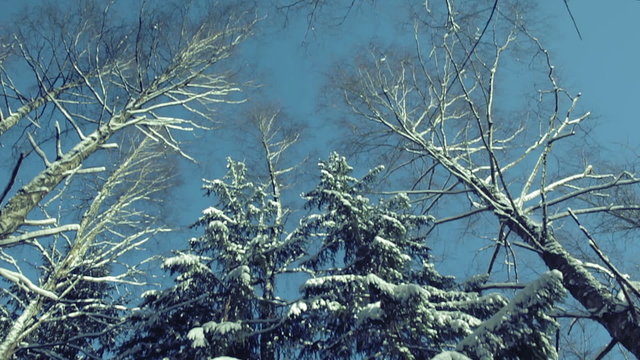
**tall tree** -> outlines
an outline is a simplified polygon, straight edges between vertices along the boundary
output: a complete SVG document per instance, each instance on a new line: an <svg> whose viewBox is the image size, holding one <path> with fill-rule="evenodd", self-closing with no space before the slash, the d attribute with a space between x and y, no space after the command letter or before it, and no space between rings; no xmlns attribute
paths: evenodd
<svg viewBox="0 0 640 360"><path fill-rule="evenodd" d="M75 226L75 237L60 233L50 238L29 240L29 244L38 251L43 260L35 269L21 263L8 251L2 251L2 260L13 265L16 270L2 269L2 275L13 284L4 291L2 298L11 311L5 322L7 330L0 338L0 358L9 359L13 356L21 358L46 358L88 356L101 356L105 346L94 347L97 340L107 346L114 338L114 328L120 324L127 309L124 285L145 285L137 266L120 261L124 255L140 247L155 234L166 231L147 203L170 184L166 168L157 160L165 155L151 139L144 139L119 163L96 192L90 196L91 200L78 217L82 220ZM33 282L25 275L38 270L39 284Z"/></svg>
<svg viewBox="0 0 640 360"><path fill-rule="evenodd" d="M176 3L169 3L150 8L146 1L141 3L136 17L119 17L116 3L107 4L103 9L93 2L78 2L75 6L63 7L50 4L31 10L15 29L12 42L7 45L13 50L2 64L0 83L4 99L3 120L0 124L0 137L8 142L17 138L16 152L28 142L32 148L28 153L39 157L45 167L30 179L23 179L25 185L6 199L0 215L0 247L20 245L28 236L13 236L16 231L28 224L26 217L62 182L77 174L99 171L100 167L87 165L85 160L100 149L116 146L108 143L113 135L127 128L133 128L177 151L181 151L174 132L202 129L211 126L213 106L220 103L238 101L229 95L240 91L216 65L228 57L236 46L250 34L255 18L231 6L210 6L195 2L188 6ZM47 231L69 231L61 226ZM13 185L19 172L12 176L9 183ZM29 69L32 79L27 79L25 69ZM43 141L50 145L50 150L45 151ZM21 84L28 84L23 91ZM122 4L125 11L129 5Z"/></svg>
<svg viewBox="0 0 640 360"><path fill-rule="evenodd" d="M542 358L556 358L554 343L549 340L555 323L546 313L564 293L559 281L553 277L542 285L531 286L509 304L498 294L480 295L481 287L471 284L456 284L453 278L440 275L430 261L424 234L433 217L412 214L409 199L405 193L373 204L367 196L376 177L383 169L378 167L359 180L352 176L352 169L344 158L334 153L328 161L320 163L321 180L316 189L304 195L310 206L322 211L304 218L297 232L319 240L317 244L308 240L307 255L301 262L301 267L313 276L302 285L302 299L293 304L289 312L291 320L291 340L301 347L300 358L336 359L353 358L423 359L430 358L460 342L460 350L475 358L484 356L483 351L500 358L519 358L521 354L538 352Z"/></svg>
<svg viewBox="0 0 640 360"><path fill-rule="evenodd" d="M389 49L382 58L377 48L354 66L336 76L345 105L353 113L359 139L372 142L374 133L388 145L393 145L400 165L424 164L407 191L424 194L424 208L448 214L435 221L439 224L469 218L482 213L493 214L495 221L495 257L503 248L513 260L514 243L549 269L561 271L563 285L581 306L585 317L599 323L611 336L613 344L619 343L636 356L640 356L640 325L636 305L638 294L600 249L595 239L576 231L570 235L557 229L574 225L571 216L579 225L594 215L602 216L616 211L637 209L639 205L626 202L599 204L603 191L636 185L640 179L629 172L600 172L585 159L583 164L573 165L574 155L563 152L590 116L577 110L580 94L575 95L563 89L558 83L550 55L539 40L529 32L523 15L497 1L486 11L489 21L483 20L460 2L448 1L443 3L427 2L427 10L417 14L413 55L402 56L400 51ZM509 85L507 74L510 66L516 66L513 57L521 58L531 51L531 62L525 69L538 87L535 113L508 111L518 98L499 90ZM580 252L569 252L565 238L583 238L584 250L596 253L599 264L582 261ZM622 303L607 284L610 274L624 291L626 300ZM470 206L452 215L451 201L465 202ZM435 26L445 17L445 26ZM552 160L559 159L559 167Z"/></svg>
<svg viewBox="0 0 640 360"><path fill-rule="evenodd" d="M0 280L11 287L4 288L0 313L4 314L0 339L0 358L23 357L100 356L100 350L93 349L96 340L121 322L122 312L128 308L117 294L128 284L141 284L138 268L118 261L125 254L141 245L150 237L165 230L153 215L140 211L168 185L171 172L161 166L162 158L169 150L189 158L180 145L180 133L209 128L214 124L213 109L222 103L235 103L243 100L234 94L240 91L221 66L239 43L249 36L256 21L255 16L238 5L201 2L150 4L144 0L136 4L114 1L103 4L87 1L64 5L46 3L28 9L20 20L3 29L0 57L0 140L5 149L0 160L13 170L4 174L0 206ZM116 148L122 148L122 163L115 154ZM118 166L107 165L115 158Z"/></svg>
<svg viewBox="0 0 640 360"><path fill-rule="evenodd" d="M276 279L295 258L296 254L285 249L292 247L285 231L285 220L290 211L283 205L281 191L283 175L292 170L279 168L280 156L297 140L297 135L285 131L278 121L277 112L255 114L251 121L258 131L258 141L266 171L263 181L249 173L245 164L228 159L227 173L223 179L205 181L203 187L208 195L216 197L216 205L206 209L194 226L204 228L204 235L190 240L188 249L164 260L163 267L176 275L175 285L165 290L146 293L141 311L131 318L132 336L120 354L122 358L161 358L165 357L202 358L214 356L230 356L243 359L248 358L274 359L284 351L276 346L278 330L286 303L276 295Z"/></svg>

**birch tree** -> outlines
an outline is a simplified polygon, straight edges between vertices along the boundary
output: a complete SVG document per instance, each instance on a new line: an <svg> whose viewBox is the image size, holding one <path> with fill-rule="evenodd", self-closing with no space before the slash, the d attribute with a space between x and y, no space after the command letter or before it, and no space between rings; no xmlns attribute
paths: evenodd
<svg viewBox="0 0 640 360"><path fill-rule="evenodd" d="M159 166L158 161L163 155L151 139L145 138L117 166L94 195L90 203L82 212L72 234L61 233L27 240L32 252L36 251L42 262L36 267L31 267L8 249L2 251L2 260L12 268L2 268L2 275L12 286L4 289L3 298L11 312L5 319L7 331L3 333L0 345L0 358L9 359L15 356L20 358L85 357L100 356L104 348L94 348L95 340L113 342L113 331L122 321L127 309L126 285L146 285L142 270L121 260L123 256L141 247L154 235L168 230L159 223L146 202L171 184L165 167ZM54 221L61 221L69 217L59 213ZM26 275L36 272L38 281L33 281Z"/></svg>
<svg viewBox="0 0 640 360"><path fill-rule="evenodd" d="M1 86L3 98L0 134L5 144L15 140L15 153L26 152L29 160L37 156L43 169L30 179L16 179L20 172L13 174L7 182L13 185L19 180L24 183L17 191L8 191L0 215L0 247L21 245L25 239L37 237L38 233L16 235L16 230L24 231L28 215L65 180L80 174L100 171L103 167L85 164L88 157L102 149L118 146L108 141L117 133L128 128L133 128L190 158L180 148L176 133L211 128L213 108L220 103L239 101L232 95L240 90L218 66L251 31L256 19L240 9L196 3L187 6L173 3L152 7L144 1L137 5L137 15L118 18L121 11L130 11L127 4L112 2L102 8L92 2L79 2L70 10L51 4L36 8L21 21L7 45L12 50L2 64ZM69 231L67 227L48 228L47 233Z"/></svg>
<svg viewBox="0 0 640 360"><path fill-rule="evenodd" d="M580 94L565 90L559 83L551 54L530 30L524 14L517 11L517 2L478 4L471 9L461 2L426 2L416 15L410 47L371 47L351 65L338 69L333 80L346 108L350 112L355 135L349 140L367 150L367 157L377 156L392 160L390 178L399 181L411 180L406 191L422 198L421 204L427 212L438 215L437 225L483 218L496 224L492 243L493 253L488 259L488 274L495 270L496 257L504 253L506 263L517 264L516 259L537 257L543 267L563 273L562 283L582 309L576 316L598 323L611 337L611 343L601 352L601 357L618 343L636 356L640 356L640 348L636 340L640 334L637 312L638 293L618 264L611 260L586 227L591 219L629 214L640 206L628 198L621 199L611 195L632 189L640 179L629 171L612 172L575 155L581 142L572 142L589 123L590 112L581 111ZM513 76L529 81L537 88L528 103L520 100ZM533 110L512 110L514 105L525 106L534 103ZM589 261L584 256L588 251L598 260ZM527 66L518 65L519 59L526 59ZM580 246L568 248L567 243Z"/></svg>
<svg viewBox="0 0 640 360"><path fill-rule="evenodd" d="M0 141L3 147L2 161L11 170L2 174L3 187L0 197L0 279L2 283L0 358L100 357L103 349L93 347L99 339L107 342L128 308L122 295L128 294L127 286L145 284L141 277L141 270L122 259L155 235L169 230L156 222L156 217L142 211L169 183L171 171L159 165L169 150L193 161L180 145L183 135L215 126L214 111L222 103L240 103L239 88L231 81L229 72L221 68L236 46L250 35L256 20L254 14L234 5L191 2L187 5L176 2L152 5L144 1L134 4L115 1L103 3L79 1L64 7L51 3L33 7L10 28L3 29L0 57ZM125 157L118 161L118 152Z"/></svg>

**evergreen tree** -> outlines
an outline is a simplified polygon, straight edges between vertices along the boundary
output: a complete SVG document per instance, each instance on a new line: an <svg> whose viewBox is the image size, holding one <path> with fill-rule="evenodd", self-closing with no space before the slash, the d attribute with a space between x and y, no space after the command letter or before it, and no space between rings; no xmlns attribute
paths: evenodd
<svg viewBox="0 0 640 360"><path fill-rule="evenodd" d="M268 185L254 183L248 180L245 164L228 159L228 174L221 180L205 181L204 188L208 195L213 195L218 199L216 207L206 208L195 226L204 228L204 235L189 240L189 248L163 261L163 267L176 275L175 285L161 292L150 292L145 295L143 310L135 321L142 322L143 332L135 335L129 343L134 346L126 353L135 358L206 358L212 356L231 356L243 359L260 358L260 338L258 334L268 332L270 326L277 321L272 307L265 307L264 303L275 304L272 279L274 262L271 255L282 230L276 223L279 207L266 190Z"/></svg>
<svg viewBox="0 0 640 360"><path fill-rule="evenodd" d="M475 327L506 303L500 295L481 296L476 292L466 292L458 289L452 278L440 276L429 261L428 248L420 233L431 220L430 216L412 215L408 196L402 195L373 204L366 195L382 167L374 169L360 180L352 176L352 169L344 158L334 153L328 161L320 163L321 180L317 188L305 195L309 207L314 207L322 212L304 218L299 232L318 239L318 244L311 243L309 249L316 249L300 265L314 275L302 286L303 298L292 306L289 312L294 330L300 333L301 358L340 359L381 356L392 359L416 359L429 358L444 349L454 347L456 342L472 332Z"/></svg>
<svg viewBox="0 0 640 360"><path fill-rule="evenodd" d="M321 211L303 219L299 233L319 240L308 245L309 256L302 261L301 267L313 275L302 286L303 297L291 307L289 313L293 337L301 347L300 358L337 359L370 358L403 359L425 359L447 350L453 350L458 342L472 335L476 328L486 329L483 322L495 314L511 313L522 304L508 304L503 296L496 294L481 296L479 287L456 284L453 278L440 275L429 261L426 239L420 234L432 219L428 216L412 215L409 198L404 194L374 204L366 195L381 168L374 169L360 180L352 176L352 169L344 158L334 153L328 161L320 163L321 179L319 185L305 196L308 205ZM559 295L556 287L551 291L529 291L530 296L538 295L538 311L514 318L510 324L494 329L493 337L504 337L506 341L489 346L480 341L476 344L478 349L489 348L506 358L534 347L548 356L553 351L539 350L540 346L549 344L547 334L551 324L545 314ZM475 354L474 349L463 347L464 352ZM536 338L528 344L523 341ZM518 327L518 335L512 333Z"/></svg>
<svg viewBox="0 0 640 360"><path fill-rule="evenodd" d="M526 353L553 358L556 354L548 337L555 323L548 315L553 303L563 295L558 274L547 275L520 293L510 303L500 294L481 295L486 276L459 285L453 277L440 275L431 263L424 233L433 218L412 213L409 198L403 194L374 202L367 196L381 168L376 168L360 179L352 176L352 169L343 157L333 153L328 161L320 163L321 181L315 189L303 195L312 211L288 234L284 231L283 210L270 182L259 184L249 181L245 164L228 159L228 174L221 180L205 181L204 189L218 200L215 206L204 210L196 225L204 229L204 235L189 240L189 247L164 260L163 267L176 276L175 285L165 290L145 293L142 309L133 319L135 332L122 349L121 357L159 359L231 357L241 359L354 359L358 358L427 359L442 353L443 357L456 355L454 349L473 358L491 355L512 360ZM311 275L301 286L301 298L289 306L276 296L276 276L287 271L297 271Z"/></svg>
<svg viewBox="0 0 640 360"><path fill-rule="evenodd" d="M290 211L282 205L281 195L282 177L294 168L280 168L281 154L297 141L298 135L285 126L280 126L278 112L262 111L249 115L251 127L257 131L257 142L266 173L261 177L249 173L245 164L228 159L227 174L221 179L205 181L204 186L207 195L216 197L216 206L205 209L194 227L204 228L204 235L189 240L189 248L164 261L163 267L176 276L175 285L161 292L153 291L146 294L142 309L132 322L135 326L133 335L126 345L130 348L121 353L122 357L136 358L208 358L224 356L245 359L274 360L286 350L275 343L284 336L280 332L286 303L276 296L276 279L300 254L300 247L286 235L284 223Z"/></svg>
<svg viewBox="0 0 640 360"><path fill-rule="evenodd" d="M516 294L510 302L488 320L484 322L471 334L458 344L457 348L473 358L527 359L557 359L558 355L554 343L550 336L557 327L557 323L550 315L553 303L559 300L565 295L566 291L562 285L562 275L557 269L546 273Z"/></svg>

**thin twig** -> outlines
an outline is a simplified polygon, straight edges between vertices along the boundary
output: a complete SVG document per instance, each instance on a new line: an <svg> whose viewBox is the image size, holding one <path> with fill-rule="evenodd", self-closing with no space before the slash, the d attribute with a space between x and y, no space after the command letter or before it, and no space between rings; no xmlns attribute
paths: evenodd
<svg viewBox="0 0 640 360"><path fill-rule="evenodd" d="M567 1L567 0L562 1L564 2L565 6L573 24L576 31L578 35L580 40L583 40L582 36L579 29L576 21L574 17Z"/></svg>
<svg viewBox="0 0 640 360"><path fill-rule="evenodd" d="M604 358L613 348L618 342L615 338L612 338L612 339L604 349L599 353L595 359L596 360L600 360Z"/></svg>

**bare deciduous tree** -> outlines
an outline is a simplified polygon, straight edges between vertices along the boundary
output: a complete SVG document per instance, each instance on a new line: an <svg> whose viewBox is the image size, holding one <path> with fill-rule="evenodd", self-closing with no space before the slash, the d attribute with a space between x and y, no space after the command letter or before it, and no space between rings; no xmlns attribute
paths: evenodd
<svg viewBox="0 0 640 360"><path fill-rule="evenodd" d="M8 318L8 329L0 342L0 358L10 359L13 354L54 354L66 347L86 348L83 352L90 353L92 339L105 335L121 322L122 313L128 308L117 295L115 287L119 285L146 285L137 266L120 261L124 255L138 249L154 235L169 230L161 225L148 206L143 210L143 205L170 185L171 172L158 161L165 153L149 138L144 138L118 165L100 187L81 214L79 224L62 225L75 231L74 236L60 231L54 235L25 239L25 243L35 250L43 260L35 270L8 250L2 251L2 262L13 264L14 270L0 269L4 278L16 285L5 290L5 297L14 299L12 306L14 315ZM40 284L35 284L25 275L37 271ZM64 214L58 214L52 225L65 219ZM57 333L42 333L41 329L50 331L53 327ZM72 327L75 320L83 323L76 328ZM60 193L61 198L70 194Z"/></svg>
<svg viewBox="0 0 640 360"><path fill-rule="evenodd" d="M30 9L0 44L0 140L4 148L1 161L12 169L4 174L0 206L0 281L9 286L3 290L0 306L0 358L7 359L17 356L51 357L98 356L93 340L107 336L122 320L122 314L129 308L122 298L128 285L145 285L138 267L122 259L157 234L168 230L150 210L149 203L169 186L173 171L162 165L168 152L193 160L180 146L182 134L215 126L213 112L219 104L243 102L239 88L221 67L237 45L250 35L257 20L254 14L235 3L228 5L203 2L150 4L144 0L136 5L114 1L103 4L79 1L72 6L64 8L51 3ZM119 147L124 158L111 163Z"/></svg>
<svg viewBox="0 0 640 360"><path fill-rule="evenodd" d="M549 53L538 39L528 31L519 13L498 4L484 12L500 13L499 19L489 23L455 6L457 2L445 1L446 7L437 9L438 4L427 2L427 15L420 15L415 22L415 51L410 55L401 55L403 49L389 49L380 57L380 49L374 49L369 56L337 76L344 102L350 111L357 116L354 127L361 131L358 136L384 143L394 149L396 164L392 169L418 168L415 164L424 164L408 193L420 196L425 208L431 211L449 198L458 204L448 209L459 210L465 202L469 207L460 212L442 217L435 224L461 220L483 213L493 214L498 228L493 259L503 247L513 257L517 246L538 257L547 268L561 271L564 286L582 307L588 318L600 324L611 335L613 344L619 343L636 356L640 356L640 326L637 304L639 294L601 249L581 223L582 219L624 211L637 210L640 204L602 199L613 189L623 189L640 182L640 178L628 172L600 172L588 162L579 165L566 150L571 138L583 128L590 113L577 111L580 94L573 95L558 84ZM527 75L537 87L536 112L517 112L504 110L513 104L522 105L509 90L509 66L513 67L515 55L522 56L530 51ZM568 236L579 238L597 254L599 264L587 263L565 246ZM605 281L607 277L613 277L625 296L617 298ZM576 221L583 232L566 232L560 228L576 229ZM445 26L440 26L443 15L449 18ZM441 204L440 213L446 212L446 207Z"/></svg>
<svg viewBox="0 0 640 360"><path fill-rule="evenodd" d="M123 129L131 127L183 154L175 133L211 127L213 106L225 102L240 101L230 96L241 90L232 83L224 72L214 71L215 65L227 58L238 44L249 35L256 20L251 14L236 13L232 7L228 9L183 7L169 4L149 10L143 1L136 18L122 24L116 21L115 4L110 4L103 9L88 1L71 13L56 7L47 7L25 19L10 44L14 53L3 63L1 82L5 116L0 125L0 136L19 137L22 132L44 164L44 168L6 201L0 215L0 247L19 245L26 237L12 235L23 225L28 214L65 179L75 174L100 171L100 167L82 166L86 159L101 148L116 146L108 143L112 136ZM51 143L52 151L45 151L42 142ZM33 80L26 79L24 69L31 71ZM28 83L27 91L20 89L22 83ZM194 18L193 11L198 11L202 14Z"/></svg>

